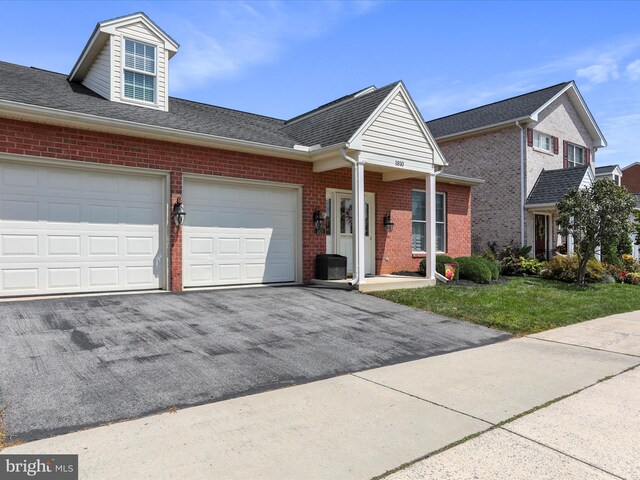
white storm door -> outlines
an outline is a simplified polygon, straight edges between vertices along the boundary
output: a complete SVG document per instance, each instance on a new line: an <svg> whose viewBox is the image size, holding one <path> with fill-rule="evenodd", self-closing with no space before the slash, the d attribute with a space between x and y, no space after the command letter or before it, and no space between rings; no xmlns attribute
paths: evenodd
<svg viewBox="0 0 640 480"><path fill-rule="evenodd" d="M347 257L347 271L350 275L353 271L352 260L353 241L352 236L353 229L352 220L353 217L351 193L336 193L334 221L333 223L337 237L337 253ZM373 223L374 213L374 198L372 193L365 193L365 274L370 275L374 274L374 227Z"/></svg>
<svg viewBox="0 0 640 480"><path fill-rule="evenodd" d="M185 180L183 191L183 202L187 213L183 230L183 267L184 287L191 287L294 282L296 274L296 229L298 212L297 203L297 189L289 187L274 187L246 182L234 182L190 178Z"/></svg>
<svg viewBox="0 0 640 480"><path fill-rule="evenodd" d="M6 162L0 165L0 296L4 296L154 289L164 287L165 268L163 243L165 219L164 192L164 177L156 175L128 174L99 169Z"/></svg>

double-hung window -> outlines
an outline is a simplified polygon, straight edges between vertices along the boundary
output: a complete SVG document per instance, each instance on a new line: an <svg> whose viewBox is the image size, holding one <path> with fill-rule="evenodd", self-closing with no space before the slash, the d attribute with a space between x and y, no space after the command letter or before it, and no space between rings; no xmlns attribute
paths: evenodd
<svg viewBox="0 0 640 480"><path fill-rule="evenodd" d="M418 253L426 252L426 196L425 191L413 190L412 193L412 251ZM436 252L446 252L446 197L444 193L436 193Z"/></svg>
<svg viewBox="0 0 640 480"><path fill-rule="evenodd" d="M156 47L129 39L125 39L124 80L124 97L130 99L154 103L156 98Z"/></svg>
<svg viewBox="0 0 640 480"><path fill-rule="evenodd" d="M567 145L568 151L568 166L573 167L580 166L585 164L585 149L581 147L570 144Z"/></svg>
<svg viewBox="0 0 640 480"><path fill-rule="evenodd" d="M551 136L535 131L534 130L533 141L533 146L539 149L543 150L547 152L551 152L553 148L553 141Z"/></svg>

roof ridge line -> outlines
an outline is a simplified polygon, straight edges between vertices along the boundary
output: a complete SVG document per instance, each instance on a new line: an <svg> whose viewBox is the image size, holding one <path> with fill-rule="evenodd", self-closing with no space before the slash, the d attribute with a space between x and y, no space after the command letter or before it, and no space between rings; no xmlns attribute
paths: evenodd
<svg viewBox="0 0 640 480"><path fill-rule="evenodd" d="M335 100L292 118L292 119L285 121L284 127L295 124L299 121L317 114L326 111L353 100L363 98L387 88L393 85L400 83L400 81L396 81L379 88L356 97L357 94L371 87L366 87L354 93L346 95Z"/></svg>

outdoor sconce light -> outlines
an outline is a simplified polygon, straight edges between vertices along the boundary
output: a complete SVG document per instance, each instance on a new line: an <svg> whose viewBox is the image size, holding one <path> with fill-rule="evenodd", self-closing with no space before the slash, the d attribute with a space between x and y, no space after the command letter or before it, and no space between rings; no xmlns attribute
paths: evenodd
<svg viewBox="0 0 640 480"><path fill-rule="evenodd" d="M317 206L313 213L313 221L316 235L320 235L325 233L325 220L326 214L320 211L320 210Z"/></svg>
<svg viewBox="0 0 640 480"><path fill-rule="evenodd" d="M394 222L392 221L390 212L387 212L383 219L383 221L384 227L386 232L392 232L394 226Z"/></svg>
<svg viewBox="0 0 640 480"><path fill-rule="evenodd" d="M173 211L172 213L175 225L179 227L184 224L184 220L186 213L182 201L181 197L178 197L176 202L173 207Z"/></svg>

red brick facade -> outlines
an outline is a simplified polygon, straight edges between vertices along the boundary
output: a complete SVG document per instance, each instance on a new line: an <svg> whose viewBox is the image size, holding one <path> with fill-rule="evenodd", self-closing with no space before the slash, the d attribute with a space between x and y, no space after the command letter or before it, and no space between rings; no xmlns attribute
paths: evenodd
<svg viewBox="0 0 640 480"><path fill-rule="evenodd" d="M171 172L171 204L182 194L182 173L191 173L290 183L302 185L303 267L303 280L307 282L313 279L316 255L326 251L326 238L315 234L312 217L314 207L325 205L326 188L351 190L351 173L348 168L319 173L312 172L312 163L190 145L3 119L0 119L0 152L123 166L159 169ZM376 201L375 231L376 235L376 274L417 269L420 258L411 254L411 189L425 189L425 180L411 179L384 183L380 173L365 172L365 191L375 193ZM470 225L470 187L437 183L437 190L447 193L447 253L453 256L469 255L471 250ZM182 290L182 239L180 230L171 226L171 241L170 289L176 291ZM383 227L383 217L389 210L395 225L393 232L387 233Z"/></svg>
<svg viewBox="0 0 640 480"><path fill-rule="evenodd" d="M636 164L627 168L623 172L622 181L622 185L626 187L631 193L640 193L640 164Z"/></svg>

